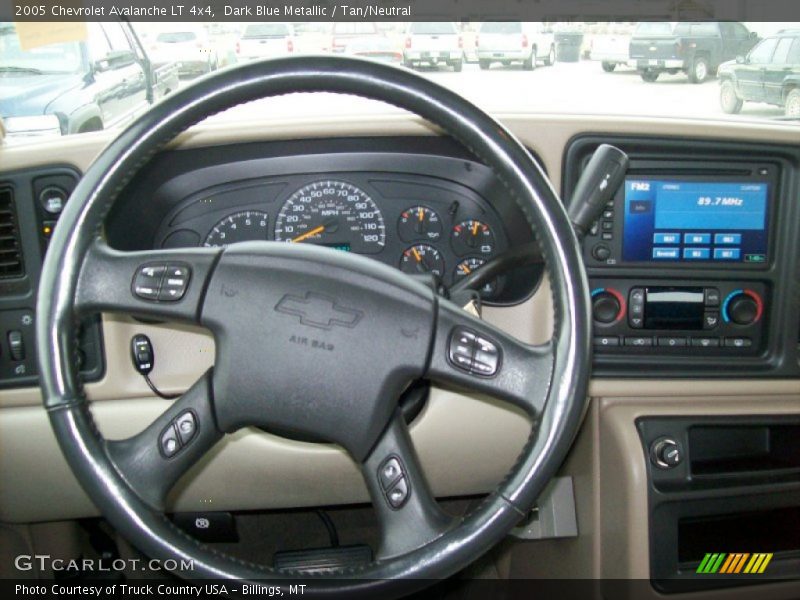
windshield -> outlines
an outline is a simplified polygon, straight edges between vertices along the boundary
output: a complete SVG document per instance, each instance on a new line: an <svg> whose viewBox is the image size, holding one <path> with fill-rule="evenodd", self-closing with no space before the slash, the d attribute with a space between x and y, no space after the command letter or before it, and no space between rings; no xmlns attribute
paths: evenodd
<svg viewBox="0 0 800 600"><path fill-rule="evenodd" d="M704 121L769 121L787 127L800 127L798 96L776 82L800 80L800 23L730 22L530 22L508 21L464 22L349 21L182 23L135 22L89 23L81 40L43 45L19 35L14 25L0 25L0 116L6 119L57 110L76 117L75 123L62 121L64 135L98 128L117 129L166 95L190 86L200 76L246 63L290 56L320 55L353 56L409 69L450 89L500 118L505 114L604 115L644 118L689 118ZM335 94L293 94L243 105L208 118L207 122L250 126L260 120L351 117L398 113L393 106ZM766 86L749 83L754 63L760 66ZM90 125L78 122L87 101L96 115ZM65 73L82 73L76 81L50 76ZM130 86L135 75L148 86ZM153 69L148 79L143 70Z"/></svg>
<svg viewBox="0 0 800 600"><path fill-rule="evenodd" d="M276 24L267 23L263 24L255 24L249 25L245 28L243 38L249 38L274 37L288 36L290 33L288 26L281 24Z"/></svg>
<svg viewBox="0 0 800 600"><path fill-rule="evenodd" d="M81 66L81 49L79 44L74 42L54 44L27 49L23 49L15 27L11 24L0 24L0 75L11 73L22 75L26 73L33 74L40 74L69 73L78 71Z"/></svg>
<svg viewBox="0 0 800 600"><path fill-rule="evenodd" d="M655 22L644 22L637 25L634 35L638 36L655 35L671 35L673 31L673 23Z"/></svg>
<svg viewBox="0 0 800 600"><path fill-rule="evenodd" d="M156 39L157 42L168 43L181 43L194 41L198 38L195 32L169 32L159 34Z"/></svg>

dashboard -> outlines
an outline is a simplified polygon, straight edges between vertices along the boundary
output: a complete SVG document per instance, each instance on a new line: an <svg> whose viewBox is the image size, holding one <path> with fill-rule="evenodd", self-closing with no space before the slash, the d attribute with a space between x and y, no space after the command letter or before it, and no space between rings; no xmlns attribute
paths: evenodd
<svg viewBox="0 0 800 600"><path fill-rule="evenodd" d="M586 421L560 474L573 477L579 536L570 542L578 551L566 559L558 540L537 542L525 564L527 578L567 572L572 576L646 579L656 575L667 577L695 560L694 549L682 536L690 523L771 503L797 507L797 496L787 497L788 471L736 474L748 458L726 457L703 437L708 430L738 453L740 438L759 453L773 431L780 439L787 417L800 411L800 156L795 131L785 125L629 119L560 115L506 115L502 121L534 151L561 196L568 199L586 161L599 143L613 143L632 157L628 180L582 244L594 309L594 367ZM492 174L456 144L438 136L420 122L406 118L276 123L261 127L198 128L161 153L127 186L107 222L105 235L120 251L229 242L239 231L240 213L263 211L267 223L252 219L243 228L272 241L284 206L284 228L298 199L336 182L353 186L371 200L383 220L385 245L370 256L400 269L403 252L415 244L429 244L443 257L446 284L462 256L453 245L454 226L471 219L488 225L495 241L491 257L532 240L526 224ZM112 136L104 132L35 145L0 148L2 224L16 236L6 244L0 280L0 459L0 520L19 523L78 518L98 514L68 469L53 436L36 384L35 340L31 333L40 265L61 207L86 167ZM241 510L355 503L368 500L359 473L335 448L319 447L249 429L231 437L174 494L174 510ZM151 323L105 314L82 336L83 376L98 426L112 440L137 434L164 410L166 402L153 396L130 362L130 340L141 332L151 337L157 358L152 377L162 391L180 394L214 361L214 341L205 332L169 323ZM529 423L514 411L485 399L434 388L410 431L437 497L483 494L512 463L529 435ZM483 312L485 319L529 342L546 341L553 308L539 268L509 272ZM356 215L359 230L348 229L349 239L313 234L303 240L359 252L357 235L372 235L380 220ZM437 214L442 236L410 240L402 231L418 205ZM651 446L666 436L679 444L685 459L676 468L660 469L648 460ZM691 183L691 209L679 219L670 208L678 188ZM706 209L731 214L725 229L713 230ZM754 292L760 300L738 293L728 301L728 316L753 323L724 322L723 304L737 290ZM312 217L300 236L327 222L322 207ZM649 201L652 222L627 213ZM713 258L715 248L740 249L739 258ZM719 548L724 540L709 533L698 549ZM353 216L347 200L334 210L341 223ZM702 329L707 312L719 314L716 329ZM423 214L424 234L437 230L431 214ZM725 346L725 339L751 338L748 347ZM453 456L471 468L453 470ZM792 452L779 444L766 455ZM716 235L743 235L738 239L716 241ZM715 463L728 469L720 475L712 471ZM664 208L668 221L655 220ZM449 214L455 198L460 212ZM654 523L661 535L651 539ZM746 208L748 220L735 215Z"/></svg>
<svg viewBox="0 0 800 600"><path fill-rule="evenodd" d="M123 193L119 209L110 216L107 230L110 243L122 249L183 248L202 246L221 246L248 241L315 244L335 250L365 255L412 275L430 276L447 288L510 248L533 240L523 218L487 168L459 152L445 140L433 144L412 140L390 145L378 140L362 140L360 144L347 143L359 151L343 151L339 143L336 151L324 153L326 142L311 145L315 153L281 145L227 147L224 160L203 165L203 155L183 152L156 157L145 174ZM495 305L516 304L531 296L538 280L536 266L507 273L486 284L480 292L484 302ZM151 197L153 205L143 212L134 200Z"/></svg>

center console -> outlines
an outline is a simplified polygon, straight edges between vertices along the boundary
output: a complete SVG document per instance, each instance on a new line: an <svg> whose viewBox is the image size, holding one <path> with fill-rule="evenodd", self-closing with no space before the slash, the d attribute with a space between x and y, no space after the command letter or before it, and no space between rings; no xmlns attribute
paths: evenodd
<svg viewBox="0 0 800 600"><path fill-rule="evenodd" d="M595 375L642 376L642 369L631 366L647 366L650 373L679 375L706 371L711 377L768 373L798 373L798 359L786 361L783 349L797 355L797 336L786 338L786 329L775 328L777 323L797 320L790 313L798 307L785 304L787 296L781 293L791 266L780 245L796 207L787 202L797 157L772 148L746 148L733 144L661 140L619 139L598 136L577 138L568 148L565 164L564 196L570 197L581 171L599 143L610 142L629 154L630 166L624 181L584 239L583 254L590 280L594 327ZM775 319L785 313L787 320Z"/></svg>

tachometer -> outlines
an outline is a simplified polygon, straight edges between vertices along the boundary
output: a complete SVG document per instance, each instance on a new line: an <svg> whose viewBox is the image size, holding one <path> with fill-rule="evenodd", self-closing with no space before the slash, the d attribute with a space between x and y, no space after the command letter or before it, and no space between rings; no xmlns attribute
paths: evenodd
<svg viewBox="0 0 800 600"><path fill-rule="evenodd" d="M246 241L267 240L268 215L260 211L242 211L227 216L216 224L211 230L204 241L204 246L227 246L234 243Z"/></svg>
<svg viewBox="0 0 800 600"><path fill-rule="evenodd" d="M382 214L372 199L362 190L351 184L339 181L318 181L305 186L293 194L282 207L276 219L275 240L294 243L306 242L364 254L372 254L382 251L386 242L385 224Z"/></svg>

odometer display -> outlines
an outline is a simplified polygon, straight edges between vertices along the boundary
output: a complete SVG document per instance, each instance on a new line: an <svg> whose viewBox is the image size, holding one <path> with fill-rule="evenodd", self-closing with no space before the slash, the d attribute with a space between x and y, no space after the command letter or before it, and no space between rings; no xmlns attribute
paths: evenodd
<svg viewBox="0 0 800 600"><path fill-rule="evenodd" d="M336 248L347 248L354 253L371 254L380 252L386 245L385 223L382 214L372 199L362 190L351 184L339 181L318 181L305 186L293 194L284 204L277 217L275 227L275 240L293 243L311 243Z"/></svg>

